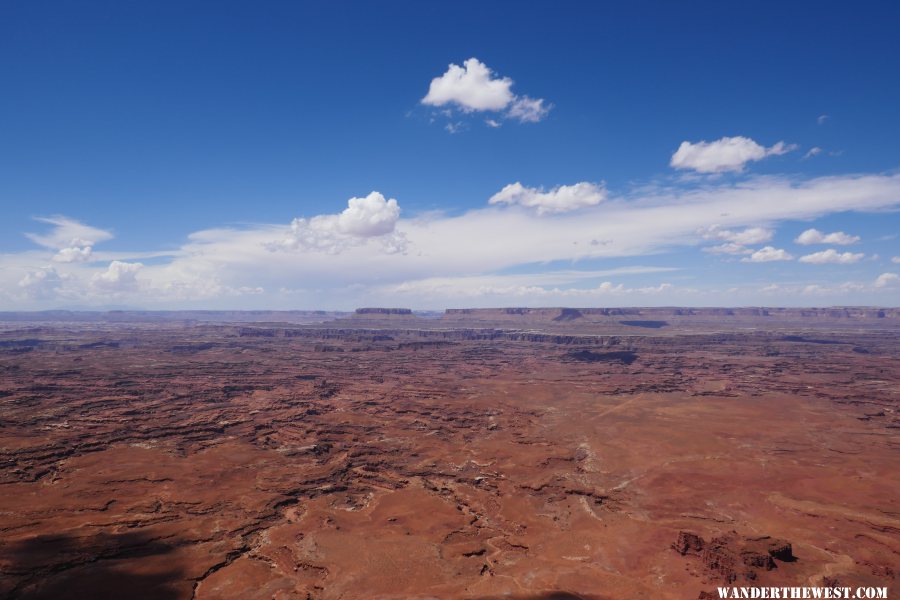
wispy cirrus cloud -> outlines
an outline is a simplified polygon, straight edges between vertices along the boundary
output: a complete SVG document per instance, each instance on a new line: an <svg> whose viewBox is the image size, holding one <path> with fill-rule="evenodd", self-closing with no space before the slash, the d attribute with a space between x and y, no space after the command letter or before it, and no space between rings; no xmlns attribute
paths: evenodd
<svg viewBox="0 0 900 600"><path fill-rule="evenodd" d="M51 225L50 231L41 234L31 233L25 234L30 240L41 246L58 251L53 257L54 261L63 263L84 262L91 260L93 253L93 246L98 243L112 239L113 235L110 231L86 225L78 221L62 216L54 216L52 217L35 217L36 221Z"/></svg>
<svg viewBox="0 0 900 600"><path fill-rule="evenodd" d="M589 286L554 285L543 282L531 285L517 283L501 277L487 280L480 278L471 278L420 280L387 287L379 290L384 298L414 298L418 300L425 298L432 302L463 306L472 301L476 301L481 305L502 306L514 302L536 305L559 304L575 304L581 306L599 303L615 303L626 302L646 303L648 298L673 291L676 287L667 281L656 285L637 286L608 280Z"/></svg>
<svg viewBox="0 0 900 600"><path fill-rule="evenodd" d="M76 220L63 216L54 216L50 217L35 217L35 221L51 225L51 230L42 234L26 233L26 237L37 244L44 247L57 250L73 246L92 246L96 244L113 238L113 234L109 231L84 224Z"/></svg>
<svg viewBox="0 0 900 600"><path fill-rule="evenodd" d="M804 160L814 157L822 153L822 149L819 147L811 147L803 156Z"/></svg>
<svg viewBox="0 0 900 600"><path fill-rule="evenodd" d="M57 250L47 243L42 249L0 256L0 301L6 306L50 306L64 299L83 304L104 303L111 289L120 297L149 306L181 306L198 301L203 306L253 304L350 308L363 303L386 299L385 290L400 289L412 306L435 306L435 285L471 299L480 290L497 302L524 298L552 300L592 293L586 300L615 289L661 289L654 297L660 302L687 297L689 271L577 275L556 273L576 270L575 265L617 264L639 260L646 268L663 268L648 260L713 242L742 256L749 263L787 263L791 254L775 246L747 247L769 242L778 224L848 211L878 211L900 207L900 174L822 177L803 180L785 177L750 177L737 182L721 180L686 187L682 182L616 194L605 190L605 196L570 202L540 197L578 184L545 190L521 187L526 200L490 203L491 194L486 192L483 207L456 214L403 215L400 202L377 192L348 200L341 212L299 217L291 222L194 231L180 247L135 266L114 266L114 261L134 265L141 252L105 253L102 262L49 263ZM557 265L531 273L527 279L514 279L508 272L536 265ZM760 272L762 264L753 267L735 262L735 268ZM516 296L515 289L530 289L532 296ZM538 210L541 206L576 210ZM545 296L536 289L559 290ZM877 290L869 284L866 294Z"/></svg>

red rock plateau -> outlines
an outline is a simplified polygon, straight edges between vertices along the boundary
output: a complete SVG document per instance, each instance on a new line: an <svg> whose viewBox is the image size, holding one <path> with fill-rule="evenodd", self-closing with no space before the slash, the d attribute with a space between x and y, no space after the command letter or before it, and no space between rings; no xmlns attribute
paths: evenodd
<svg viewBox="0 0 900 600"><path fill-rule="evenodd" d="M898 416L900 313L897 309L540 309L458 310L436 315L369 309L350 315L327 313L44 313L0 315L0 598L297 599L677 599L705 597L719 585L871 585L896 590L900 561L900 420Z"/></svg>

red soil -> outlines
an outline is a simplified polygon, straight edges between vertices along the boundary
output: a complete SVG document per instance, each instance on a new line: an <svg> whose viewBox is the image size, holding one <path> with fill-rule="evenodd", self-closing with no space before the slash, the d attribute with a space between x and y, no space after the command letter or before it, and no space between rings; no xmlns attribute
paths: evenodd
<svg viewBox="0 0 900 600"><path fill-rule="evenodd" d="M205 599L694 598L718 585L867 585L896 587L900 563L900 472L898 458L899 320L895 313L757 315L647 311L624 315L549 311L545 313L453 313L438 319L370 313L320 325L88 323L0 323L0 597ZM665 326L624 325L620 321L667 321Z"/></svg>

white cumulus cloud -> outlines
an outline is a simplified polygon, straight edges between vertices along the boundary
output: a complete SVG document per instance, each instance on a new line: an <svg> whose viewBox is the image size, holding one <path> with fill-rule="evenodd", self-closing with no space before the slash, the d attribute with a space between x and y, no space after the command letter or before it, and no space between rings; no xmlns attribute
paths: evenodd
<svg viewBox="0 0 900 600"><path fill-rule="evenodd" d="M804 231L795 239L795 243L802 245L825 244L848 245L856 243L860 240L859 236L850 235L840 231L826 234L816 229L812 228Z"/></svg>
<svg viewBox="0 0 900 600"><path fill-rule="evenodd" d="M400 215L400 208L396 199L386 200L381 193L374 191L363 198L351 198L348 202L348 207L337 217L337 226L339 231L346 234L363 237L378 236L392 232Z"/></svg>
<svg viewBox="0 0 900 600"><path fill-rule="evenodd" d="M64 279L53 267L44 267L29 272L17 283L28 298L33 299L44 299L53 298L58 290L63 285Z"/></svg>
<svg viewBox="0 0 900 600"><path fill-rule="evenodd" d="M893 284L900 282L900 274L890 272L886 272L878 276L875 281L875 287L882 288L886 287Z"/></svg>
<svg viewBox="0 0 900 600"><path fill-rule="evenodd" d="M85 262L90 260L93 252L92 247L88 245L86 246L74 246L60 249L53 257L53 261L64 263Z"/></svg>
<svg viewBox="0 0 900 600"><path fill-rule="evenodd" d="M696 143L684 141L672 156L670 162L671 166L678 169L688 169L703 173L738 172L742 171L748 162L761 160L769 156L784 154L795 149L797 145L787 145L781 141L768 148L761 145L749 138L741 136L725 137L712 142L701 141Z"/></svg>
<svg viewBox="0 0 900 600"><path fill-rule="evenodd" d="M309 219L297 218L290 223L288 236L280 246L290 248L300 248L324 251L330 253L338 253L348 246L359 244L369 238L383 237L393 233L400 216L400 207L396 199L386 199L380 192L374 191L362 198L351 198L346 209L337 215L319 215ZM387 250L401 251L403 239L401 235L396 234L387 241Z"/></svg>
<svg viewBox="0 0 900 600"><path fill-rule="evenodd" d="M525 96L518 96L512 92L513 79L498 76L485 64L474 57L464 61L463 66L451 64L443 75L432 79L427 95L421 100L422 104L435 107L454 106L464 112L488 111L502 113L509 118L517 119L521 122L537 122L544 118L551 107L542 99L536 99ZM488 126L497 127L489 121Z"/></svg>
<svg viewBox="0 0 900 600"><path fill-rule="evenodd" d="M145 266L141 263L131 263L120 261L112 261L108 266L106 270L95 274L91 280L92 285L100 289L113 292L124 291L136 291L138 288L138 282L136 278L137 273Z"/></svg>
<svg viewBox="0 0 900 600"><path fill-rule="evenodd" d="M704 253L705 252L716 254L743 255L750 254L754 251L740 244L731 242L727 242L723 244L703 248Z"/></svg>
<svg viewBox="0 0 900 600"><path fill-rule="evenodd" d="M505 109L515 97L511 90L513 82L509 77L495 77L491 69L474 57L465 61L463 65L450 64L447 71L442 75L432 80L427 94L422 100L423 105L442 106L449 104L455 104L465 111L499 111Z"/></svg>
<svg viewBox="0 0 900 600"><path fill-rule="evenodd" d="M749 257L741 259L742 262L747 262L760 263L778 261L785 261L792 260L793 256L783 249L777 249L771 246L766 246L754 252Z"/></svg>
<svg viewBox="0 0 900 600"><path fill-rule="evenodd" d="M739 245L746 245L763 243L771 240L775 232L771 229L760 227L749 227L739 231L726 229L717 224L705 227L701 228L697 231L703 239L724 241Z"/></svg>
<svg viewBox="0 0 900 600"><path fill-rule="evenodd" d="M599 204L606 199L606 191L603 185L587 182L582 182L571 185L561 185L546 191L541 188L529 188L524 186L519 182L507 185L489 199L489 204L499 204L518 205L536 209L538 214L557 213L563 213Z"/></svg>
<svg viewBox="0 0 900 600"><path fill-rule="evenodd" d="M828 249L822 251L803 256L799 258L800 262L812 264L852 264L857 262L865 256L864 253L854 253L848 252L840 253L833 249Z"/></svg>

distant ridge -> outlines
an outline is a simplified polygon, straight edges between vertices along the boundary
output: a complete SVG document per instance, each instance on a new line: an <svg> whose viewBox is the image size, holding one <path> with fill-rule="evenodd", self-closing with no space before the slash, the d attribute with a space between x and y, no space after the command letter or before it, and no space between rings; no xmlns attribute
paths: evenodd
<svg viewBox="0 0 900 600"><path fill-rule="evenodd" d="M0 311L0 321L13 322L73 322L96 323L138 323L191 322L196 323L227 322L283 322L297 324L317 323L347 316L347 312L318 310L296 310L280 311L258 310L179 310L165 311L119 310L104 311L74 310L48 310L44 311Z"/></svg>
<svg viewBox="0 0 900 600"><path fill-rule="evenodd" d="M579 308L552 307L530 308L514 307L510 308L480 308L446 309L443 320L454 321L470 320L479 321L544 321L565 322L604 317L645 317L645 319L624 320L619 322L626 325L651 328L664 326L667 319L678 318L726 318L749 317L841 319L869 319L900 318L900 308L858 307L789 308L759 307L724 308L716 307L689 308L683 307Z"/></svg>
<svg viewBox="0 0 900 600"><path fill-rule="evenodd" d="M599 324L648 329L666 328L683 324L740 322L744 319L762 318L763 322L788 320L797 322L822 321L842 322L900 320L900 307L748 307L734 308L712 307L643 307L589 308L553 307L454 308L443 311L415 311L409 308L389 307L361 307L352 312L316 310L97 310L0 311L0 322L155 323L177 322L186 323L289 323L299 325L311 325L344 320L375 322L380 318L392 322L407 320L420 326L423 321L441 322L449 326L507 326L520 327L546 323L569 329Z"/></svg>
<svg viewBox="0 0 900 600"><path fill-rule="evenodd" d="M355 312L356 315L401 315L410 316L413 314L411 309L407 308L393 308L371 307L366 307L364 308L357 308Z"/></svg>

